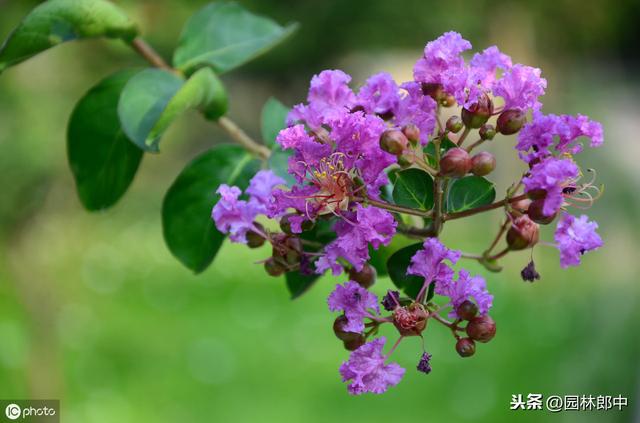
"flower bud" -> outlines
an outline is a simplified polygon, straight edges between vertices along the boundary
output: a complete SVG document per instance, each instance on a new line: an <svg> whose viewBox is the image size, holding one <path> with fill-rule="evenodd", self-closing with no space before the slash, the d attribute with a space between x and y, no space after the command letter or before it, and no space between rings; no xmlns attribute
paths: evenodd
<svg viewBox="0 0 640 423"><path fill-rule="evenodd" d="M413 163L412 161L403 155L401 155L397 157L397 162L399 166L403 169L406 169L410 167Z"/></svg>
<svg viewBox="0 0 640 423"><path fill-rule="evenodd" d="M285 266L272 257L270 257L264 264L264 268L269 275L276 277L282 275L286 270Z"/></svg>
<svg viewBox="0 0 640 423"><path fill-rule="evenodd" d="M290 218L294 216L299 216L295 213L290 213L283 216L280 220L280 229L288 235L292 235L293 233L291 229L291 225ZM314 222L310 220L304 220L301 225L302 232L310 231L314 226Z"/></svg>
<svg viewBox="0 0 640 423"><path fill-rule="evenodd" d="M485 124L480 127L479 131L479 135L482 140L491 140L495 137L496 133L496 131L493 125L487 124Z"/></svg>
<svg viewBox="0 0 640 423"><path fill-rule="evenodd" d="M451 107L456 104L456 100L454 96L450 94L448 94L444 96L441 101L441 105L444 107Z"/></svg>
<svg viewBox="0 0 640 423"><path fill-rule="evenodd" d="M497 128L498 132L504 135L509 135L517 133L521 129L524 124L526 119L526 115L523 111L514 109L502 111L497 120Z"/></svg>
<svg viewBox="0 0 640 423"><path fill-rule="evenodd" d="M380 139L380 146L382 150L395 155L401 155L404 150L408 147L409 142L407 138L401 131L397 130L388 130L383 132Z"/></svg>
<svg viewBox="0 0 640 423"><path fill-rule="evenodd" d="M467 338L460 338L457 342L455 347L458 354L462 357L469 357L475 354L475 343L473 339Z"/></svg>
<svg viewBox="0 0 640 423"><path fill-rule="evenodd" d="M477 102L473 104L468 108L463 108L461 114L462 120L468 128L479 128L488 121L493 112L493 104L490 98L485 94L479 97Z"/></svg>
<svg viewBox="0 0 640 423"><path fill-rule="evenodd" d="M246 233L247 246L250 248L258 248L265 244L265 239L262 235L257 232L251 230ZM254 221L254 225L258 229L264 234L264 229L262 225Z"/></svg>
<svg viewBox="0 0 640 423"><path fill-rule="evenodd" d="M415 145L419 142L420 136L420 131L418 127L416 125L412 124L407 124L409 125L405 125L402 129L402 132L409 141L411 144Z"/></svg>
<svg viewBox="0 0 640 423"><path fill-rule="evenodd" d="M525 198L511 203L512 215L513 216L517 217L527 213L529 207L532 201L527 198Z"/></svg>
<svg viewBox="0 0 640 423"><path fill-rule="evenodd" d="M456 116L452 116L447 120L446 124L446 128L449 132L453 133L457 133L462 129L464 125L460 117Z"/></svg>
<svg viewBox="0 0 640 423"><path fill-rule="evenodd" d="M527 213L530 219L537 223L546 225L550 223L554 220L558 213L558 211L550 216L543 214L544 203L544 199L538 199L533 201L532 201L528 208Z"/></svg>
<svg viewBox="0 0 640 423"><path fill-rule="evenodd" d="M444 95L443 88L441 84L435 83L422 83L421 88L424 95L432 97L434 100L439 101Z"/></svg>
<svg viewBox="0 0 640 423"><path fill-rule="evenodd" d="M333 331L337 338L343 341L352 341L360 339L362 335L361 333L344 331L344 327L348 324L348 320L345 315L339 315L335 320L333 326Z"/></svg>
<svg viewBox="0 0 640 423"><path fill-rule="evenodd" d="M496 327L495 323L492 318L487 315L483 316L479 316L474 318L467 324L466 328L466 332L469 337L474 340L480 342L484 343L488 342L493 339L496 333Z"/></svg>
<svg viewBox="0 0 640 423"><path fill-rule="evenodd" d="M481 152L473 156L471 159L472 166L471 171L474 175L480 176L484 176L489 174L495 169L496 165L496 160L494 156L490 153L485 151L486 152Z"/></svg>
<svg viewBox="0 0 640 423"><path fill-rule="evenodd" d="M399 332L403 336L416 336L420 335L426 326L428 314L423 305L415 302L407 306L396 308L393 313L393 322Z"/></svg>
<svg viewBox="0 0 640 423"><path fill-rule="evenodd" d="M511 250L520 250L532 247L539 241L539 226L527 216L523 215L515 219L506 236L506 242Z"/></svg>
<svg viewBox="0 0 640 423"><path fill-rule="evenodd" d="M367 289L374 285L376 279L377 273L374 267L366 263L365 263L361 271L356 271L355 268L351 268L348 273L351 280L357 283L364 288Z"/></svg>
<svg viewBox="0 0 640 423"><path fill-rule="evenodd" d="M357 349L366 343L366 339L364 335L360 334L358 338L352 340L344 341L343 342L344 348L349 351L353 351Z"/></svg>
<svg viewBox="0 0 640 423"><path fill-rule="evenodd" d="M464 320L471 320L476 316L478 312L478 308L476 304L468 300L464 300L456 309L456 313L458 317Z"/></svg>
<svg viewBox="0 0 640 423"><path fill-rule="evenodd" d="M446 152L440 161L440 172L442 176L457 177L457 178L462 177L470 171L472 166L472 162L468 152L461 148L452 148Z"/></svg>

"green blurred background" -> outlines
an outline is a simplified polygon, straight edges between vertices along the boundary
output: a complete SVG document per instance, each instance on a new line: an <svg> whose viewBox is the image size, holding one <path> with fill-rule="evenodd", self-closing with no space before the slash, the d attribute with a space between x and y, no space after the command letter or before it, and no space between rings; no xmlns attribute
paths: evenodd
<svg viewBox="0 0 640 423"><path fill-rule="evenodd" d="M302 27L292 40L265 57L224 78L232 97L231 116L257 137L259 110L271 94L290 105L304 99L309 78L324 68L341 68L353 75L356 86L374 71L389 70L399 80L406 80L425 43L448 30L458 30L480 50L495 43L516 61L541 67L548 82L545 112L584 113L605 124L606 145L578 157L583 167L596 167L607 194L588 213L599 222L606 247L585 257L582 267L560 270L556 250L541 245L534 256L543 279L531 285L520 280L519 272L529 259L528 252L510 255L501 274L484 274L495 297L493 312L499 335L469 360L457 357L451 337L442 327L433 326L425 336L434 371L428 376L412 371L418 359L418 339L400 346L396 359L409 370L403 382L382 396L349 397L336 369L348 355L334 338L325 299L335 281L325 276L310 293L291 303L282 279L267 278L260 266L250 264L269 252L225 244L213 266L195 277L170 255L161 236L160 207L164 191L191 157L215 143L228 141L223 133L194 113L183 118L165 135L162 154L146 155L132 188L114 209L93 215L84 211L77 199L65 152L65 128L75 101L98 80L122 66L144 66L143 62L118 42L88 41L62 45L4 73L0 78L0 171L3 189L0 201L0 398L62 398L63 422L191 422L464 421L640 421L639 397L640 367L638 248L640 129L639 33L640 3L636 0L618 1L548 0L532 2L494 1L297 1L256 0L239 2L255 12L271 16L280 22L301 21ZM140 24L147 39L169 58L183 22L205 1L117 1ZM624 395L631 405L622 411L549 413L537 411L508 411L512 393ZM498 212L446 225L445 242L469 252L481 251L499 223ZM494 176L501 192L518 173L512 138L498 138L488 148L501 158ZM0 0L0 37L5 36L37 2ZM380 294L392 285L384 278L373 289Z"/></svg>

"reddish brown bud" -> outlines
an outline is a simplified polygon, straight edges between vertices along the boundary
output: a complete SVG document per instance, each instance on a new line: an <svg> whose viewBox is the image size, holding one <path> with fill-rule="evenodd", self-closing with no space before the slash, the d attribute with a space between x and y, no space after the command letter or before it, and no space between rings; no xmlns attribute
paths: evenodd
<svg viewBox="0 0 640 423"><path fill-rule="evenodd" d="M461 115L464 124L469 128L479 128L488 121L493 112L493 104L490 98L485 94L478 98L478 102L473 104L468 109L463 107Z"/></svg>
<svg viewBox="0 0 640 423"><path fill-rule="evenodd" d="M488 342L493 339L496 333L496 327L495 323L492 318L487 315L473 318L466 326L466 332L469 337L474 340L480 342L484 343Z"/></svg>
<svg viewBox="0 0 640 423"><path fill-rule="evenodd" d="M377 273L374 267L370 265L365 263L361 271L356 271L355 268L351 268L348 273L351 280L357 283L364 288L367 289L374 285L376 278Z"/></svg>
<svg viewBox="0 0 640 423"><path fill-rule="evenodd" d="M497 120L497 129L501 134L508 135L515 134L521 129L524 124L526 119L526 115L523 111L512 109L503 111L499 116Z"/></svg>
<svg viewBox="0 0 640 423"><path fill-rule="evenodd" d="M420 137L420 131L419 129L416 125L412 124L408 124L402 128L402 132L405 136L411 143L415 145L419 141Z"/></svg>
<svg viewBox="0 0 640 423"><path fill-rule="evenodd" d="M514 221L506 236L506 240L508 245L511 250L520 250L532 247L539 241L539 226L526 215L522 215L514 220Z"/></svg>
<svg viewBox="0 0 640 423"><path fill-rule="evenodd" d="M484 176L489 174L495 169L496 165L496 160L494 156L490 153L485 151L486 152L481 152L475 155L471 158L472 163L472 167L471 172L475 175L480 176Z"/></svg>
<svg viewBox="0 0 640 423"><path fill-rule="evenodd" d="M557 212L549 216L543 213L544 203L544 199L539 199L532 201L528 208L527 213L530 219L540 224L549 224L554 220L558 213Z"/></svg>
<svg viewBox="0 0 640 423"><path fill-rule="evenodd" d="M452 133L458 133L464 126L464 124L460 118L460 117L456 116L452 116L447 120L446 125L446 129Z"/></svg>
<svg viewBox="0 0 640 423"><path fill-rule="evenodd" d="M476 304L468 300L463 301L456 309L456 313L461 319L466 320L471 320L476 316L478 312L478 308Z"/></svg>
<svg viewBox="0 0 640 423"><path fill-rule="evenodd" d="M252 231L248 231L246 235L247 245L250 248L258 248L265 244L265 239L262 234L251 230ZM260 224L254 221L254 225L258 229L264 234L264 227Z"/></svg>
<svg viewBox="0 0 640 423"><path fill-rule="evenodd" d="M348 321L345 315L339 315L335 320L333 326L333 331L337 338L343 341L352 341L360 339L363 335L360 333L344 331L344 327L347 325Z"/></svg>
<svg viewBox="0 0 640 423"><path fill-rule="evenodd" d="M532 201L528 198L524 198L517 201L515 201L511 203L512 215L516 217L523 215L521 214L526 214L529 207Z"/></svg>
<svg viewBox="0 0 640 423"><path fill-rule="evenodd" d="M441 84L433 83L422 83L421 87L424 95L432 97L435 101L440 101L444 95L443 88Z"/></svg>
<svg viewBox="0 0 640 423"><path fill-rule="evenodd" d="M357 349L366 343L366 339L364 335L359 335L359 337L355 339L346 341L343 341L344 348L349 351L353 351Z"/></svg>
<svg viewBox="0 0 640 423"><path fill-rule="evenodd" d="M282 275L286 270L285 266L272 257L271 257L264 263L264 267L267 273L271 276L277 277L278 276Z"/></svg>
<svg viewBox="0 0 640 423"><path fill-rule="evenodd" d="M462 357L469 357L475 354L475 343L473 339L467 338L460 338L457 342L455 347L458 354Z"/></svg>
<svg viewBox="0 0 640 423"><path fill-rule="evenodd" d="M420 335L426 326L428 314L423 305L415 302L407 306L396 308L393 313L393 322L396 327L402 336L416 336Z"/></svg>
<svg viewBox="0 0 640 423"><path fill-rule="evenodd" d="M495 137L496 133L496 131L493 125L487 124L485 124L480 127L479 131L479 135L482 140L491 140Z"/></svg>
<svg viewBox="0 0 640 423"><path fill-rule="evenodd" d="M452 148L446 152L440 161L440 172L442 176L457 177L457 178L462 177L470 171L472 166L472 162L468 152L461 148Z"/></svg>
<svg viewBox="0 0 640 423"><path fill-rule="evenodd" d="M389 153L396 155L401 155L408 146L409 142L407 138L401 131L397 130L388 130L383 132L380 139L380 145L381 149Z"/></svg>

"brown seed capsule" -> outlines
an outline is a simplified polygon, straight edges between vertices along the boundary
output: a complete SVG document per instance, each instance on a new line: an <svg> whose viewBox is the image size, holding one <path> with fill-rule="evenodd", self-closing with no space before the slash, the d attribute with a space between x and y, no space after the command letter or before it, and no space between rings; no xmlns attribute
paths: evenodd
<svg viewBox="0 0 640 423"><path fill-rule="evenodd" d="M469 357L475 354L475 343L473 339L467 338L460 338L457 342L455 347L458 354L462 357Z"/></svg>
<svg viewBox="0 0 640 423"><path fill-rule="evenodd" d="M533 201L532 201L528 208L527 213L530 219L537 223L546 225L550 223L554 220L558 213L557 212L549 216L543 213L544 203L544 199L538 199Z"/></svg>
<svg viewBox="0 0 640 423"><path fill-rule="evenodd" d="M506 236L506 240L508 245L511 250L520 250L532 247L539 241L539 226L526 215L523 215L515 219Z"/></svg>
<svg viewBox="0 0 640 423"><path fill-rule="evenodd" d="M468 108L463 108L461 114L462 119L467 128L479 128L488 121L493 112L493 104L490 98L485 94L478 98L477 102L473 104Z"/></svg>
<svg viewBox="0 0 640 423"><path fill-rule="evenodd" d="M495 169L496 165L496 160L494 156L490 153L485 151L486 152L481 152L475 155L471 158L472 166L471 172L475 175L480 176L484 176L489 174Z"/></svg>
<svg viewBox="0 0 640 423"><path fill-rule="evenodd" d="M440 161L440 175L459 178L464 176L471 170L472 162L468 152L461 148L452 148L446 152Z"/></svg>
<svg viewBox="0 0 640 423"><path fill-rule="evenodd" d="M509 135L517 133L521 129L524 124L526 119L526 115L523 111L512 109L503 111L499 116L497 120L497 131L504 135Z"/></svg>
<svg viewBox="0 0 640 423"><path fill-rule="evenodd" d="M466 332L469 337L474 340L480 342L484 343L488 342L493 339L496 333L496 327L495 323L492 318L487 315L483 316L479 316L474 318L467 324L466 328Z"/></svg>
<svg viewBox="0 0 640 423"><path fill-rule="evenodd" d="M265 244L265 238L260 234L254 231L248 231L246 235L247 245L250 248L258 248ZM256 222L254 222L254 226L256 226L264 234L264 230L263 226Z"/></svg>
<svg viewBox="0 0 640 423"><path fill-rule="evenodd" d="M415 302L407 306L396 308L393 313L393 322L399 332L403 336L419 336L426 327L428 314L423 305Z"/></svg>
<svg viewBox="0 0 640 423"><path fill-rule="evenodd" d="M478 312L478 308L476 304L468 300L463 301L456 309L456 313L461 319L466 320L471 320L476 316Z"/></svg>
<svg viewBox="0 0 640 423"><path fill-rule="evenodd" d="M454 133L458 133L464 126L464 124L459 116L451 116L446 122L446 128L449 132Z"/></svg>
<svg viewBox="0 0 640 423"><path fill-rule="evenodd" d="M360 339L362 337L362 333L344 331L344 327L347 325L348 321L345 315L339 315L335 320L333 326L333 331L337 338L343 341L352 341Z"/></svg>
<svg viewBox="0 0 640 423"><path fill-rule="evenodd" d="M409 142L407 138L401 131L397 130L388 130L383 132L380 138L380 146L382 150L395 155L401 155L406 148L408 148Z"/></svg>
<svg viewBox="0 0 640 423"><path fill-rule="evenodd" d="M363 336L365 335L361 335L356 339L345 341L343 341L344 348L349 351L353 351L357 349L366 343L366 338Z"/></svg>
<svg viewBox="0 0 640 423"><path fill-rule="evenodd" d="M277 277L285 273L286 269L283 264L279 263L277 260L272 257L271 257L264 263L264 267L267 273L271 276Z"/></svg>
<svg viewBox="0 0 640 423"><path fill-rule="evenodd" d="M370 265L365 263L361 271L356 271L355 268L351 268L348 273L351 280L357 283L364 288L367 289L374 285L376 278L377 273L374 267Z"/></svg>

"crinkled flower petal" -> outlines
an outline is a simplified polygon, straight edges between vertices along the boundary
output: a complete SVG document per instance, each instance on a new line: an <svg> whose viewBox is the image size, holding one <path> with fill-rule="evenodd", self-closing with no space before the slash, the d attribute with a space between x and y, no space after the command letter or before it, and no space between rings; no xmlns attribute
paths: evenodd
<svg viewBox="0 0 640 423"><path fill-rule="evenodd" d="M503 97L505 102L504 109L518 109L526 111L527 109L539 110L542 105L537 99L544 94L547 84L546 79L542 78L540 69L518 64L516 64L507 70L500 79L496 81L493 87L493 95Z"/></svg>
<svg viewBox="0 0 640 423"><path fill-rule="evenodd" d="M221 198L212 209L212 217L215 222L217 229L221 232L229 234L232 241L242 243L246 243L246 233L253 228L253 222L257 215L264 211L264 207L256 202L249 202L238 199L242 191L237 187L224 184L219 186L217 193L221 195Z"/></svg>
<svg viewBox="0 0 640 423"><path fill-rule="evenodd" d="M458 251L450 250L445 246L436 238L427 238L423 245L423 249L418 251L411 259L411 263L407 270L408 274L420 276L424 277L426 282L437 281L436 287L440 283L445 284L450 282L454 275L454 271L445 262L446 259L452 264L456 263L462 254Z"/></svg>
<svg viewBox="0 0 640 423"><path fill-rule="evenodd" d="M359 285L357 282L349 281L342 285L337 285L328 298L328 303L330 311L340 311L344 313L347 319L347 324L343 327L343 331L361 333L364 329L363 319L373 314L370 310L379 313L378 297Z"/></svg>
<svg viewBox="0 0 640 423"><path fill-rule="evenodd" d="M436 284L435 291L438 295L448 296L450 300L450 304L453 308L448 316L455 318L459 317L456 312L456 308L466 300L474 300L478 308L480 315L485 315L492 306L493 296L487 291L485 279L480 276L475 276L471 277L468 271L462 268L459 272L457 280L444 283L440 283Z"/></svg>
<svg viewBox="0 0 640 423"><path fill-rule="evenodd" d="M603 241L596 231L598 224L588 220L588 216L582 215L577 218L565 212L557 225L555 236L556 245L560 252L560 260L562 268L579 265L583 254L589 251L595 250L603 245Z"/></svg>
<svg viewBox="0 0 640 423"><path fill-rule="evenodd" d="M550 157L532 166L529 176L522 179L526 193L536 190L542 190L546 191L546 195L544 199L543 213L547 216L551 216L555 214L563 204L563 187L579 176L579 168L570 158L560 158Z"/></svg>

